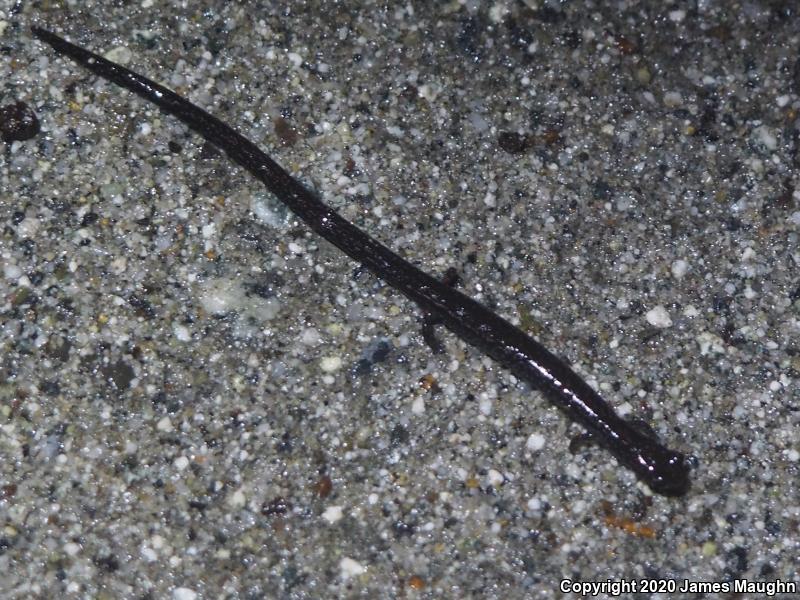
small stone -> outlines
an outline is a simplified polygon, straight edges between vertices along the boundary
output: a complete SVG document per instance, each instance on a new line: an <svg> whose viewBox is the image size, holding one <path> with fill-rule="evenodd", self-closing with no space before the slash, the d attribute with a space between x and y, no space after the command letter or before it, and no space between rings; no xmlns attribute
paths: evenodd
<svg viewBox="0 0 800 600"><path fill-rule="evenodd" d="M673 262L671 266L671 272L673 276L677 279L681 279L685 275L688 270L688 263L685 261L680 259Z"/></svg>
<svg viewBox="0 0 800 600"><path fill-rule="evenodd" d="M229 505L235 508L241 508L245 506L246 502L246 496L241 488L236 490L229 496L227 500Z"/></svg>
<svg viewBox="0 0 800 600"><path fill-rule="evenodd" d="M666 107L671 108L675 108L679 106L683 103L683 99L680 93L675 91L666 92L663 97L663 102Z"/></svg>
<svg viewBox="0 0 800 600"><path fill-rule="evenodd" d="M757 139L767 150L773 151L777 149L778 143L777 137L769 127L765 126L757 127L754 132Z"/></svg>
<svg viewBox="0 0 800 600"><path fill-rule="evenodd" d="M303 63L303 58L297 53L293 52L289 52L287 55L288 60L295 68L299 68Z"/></svg>
<svg viewBox="0 0 800 600"><path fill-rule="evenodd" d="M9 263L3 266L4 274L6 279L14 280L18 279L22 276L23 272L17 265L12 263Z"/></svg>
<svg viewBox="0 0 800 600"><path fill-rule="evenodd" d="M285 514L289 511L291 507L289 502L284 497L278 496L262 505L261 514L268 517Z"/></svg>
<svg viewBox="0 0 800 600"><path fill-rule="evenodd" d="M135 377L135 372L132 366L122 360L119 360L113 363L102 367L101 371L106 380L113 384L116 389L121 390L125 390L129 388L131 383Z"/></svg>
<svg viewBox="0 0 800 600"><path fill-rule="evenodd" d="M123 65L128 64L132 58L132 52L126 46L118 46L107 52L104 56L107 60Z"/></svg>
<svg viewBox="0 0 800 600"><path fill-rule="evenodd" d="M674 22L679 23L685 19L686 15L686 10L673 10L668 13L669 19Z"/></svg>
<svg viewBox="0 0 800 600"><path fill-rule="evenodd" d="M331 356L329 357L325 357L321 360L320 365L322 370L329 373L337 371L342 366L342 361L340 357L336 356Z"/></svg>
<svg viewBox="0 0 800 600"><path fill-rule="evenodd" d="M546 440L543 435L537 433L533 433L527 438L526 446L529 450L534 451L538 451L545 447Z"/></svg>
<svg viewBox="0 0 800 600"><path fill-rule="evenodd" d="M498 136L498 144L501 149L511 154L521 154L527 151L530 146L528 137L519 133L507 131L502 131Z"/></svg>
<svg viewBox="0 0 800 600"><path fill-rule="evenodd" d="M703 555L707 557L711 557L715 555L717 551L717 547L715 543L710 541L706 541L702 546L701 549Z"/></svg>
<svg viewBox="0 0 800 600"><path fill-rule="evenodd" d="M672 326L672 321L669 314L665 308L659 305L647 312L645 316L647 321L652 325L659 328L664 328Z"/></svg>
<svg viewBox="0 0 800 600"><path fill-rule="evenodd" d="M322 513L322 517L331 524L335 523L343 518L343 511L341 506L330 506Z"/></svg>
<svg viewBox="0 0 800 600"><path fill-rule="evenodd" d="M488 485L495 488L499 487L503 483L504 479L503 475L498 471L494 469L489 469L486 478Z"/></svg>
<svg viewBox="0 0 800 600"><path fill-rule="evenodd" d="M9 143L15 141L24 141L32 138L40 132L40 124L36 115L30 107L24 102L17 102L0 107L0 134L5 142Z"/></svg>
<svg viewBox="0 0 800 600"><path fill-rule="evenodd" d="M299 138L299 136L297 132L287 120L281 117L279 117L274 120L274 128L276 135L284 146L291 146L295 145Z"/></svg>
<svg viewBox="0 0 800 600"><path fill-rule="evenodd" d="M179 341L186 342L191 341L191 333L187 327L176 323L173 327L173 332L175 336Z"/></svg>
<svg viewBox="0 0 800 600"><path fill-rule="evenodd" d="M173 600L195 600L197 597L197 593L191 589L183 587L173 589L172 596Z"/></svg>
<svg viewBox="0 0 800 600"><path fill-rule="evenodd" d="M643 85L649 84L652 78L652 75L650 71L646 66L642 66L637 69L635 73L636 78L637 82Z"/></svg>
<svg viewBox="0 0 800 600"><path fill-rule="evenodd" d="M348 557L341 558L340 565L341 577L344 579L348 579L362 574L366 571L365 567L356 561Z"/></svg>

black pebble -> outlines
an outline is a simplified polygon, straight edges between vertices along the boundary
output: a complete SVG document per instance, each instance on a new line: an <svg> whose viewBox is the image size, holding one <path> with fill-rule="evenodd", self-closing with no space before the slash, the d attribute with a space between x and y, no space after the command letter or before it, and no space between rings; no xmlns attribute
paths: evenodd
<svg viewBox="0 0 800 600"><path fill-rule="evenodd" d="M505 131L498 134L498 145L505 151L512 154L520 154L526 152L529 148L529 142L528 137L514 132Z"/></svg>
<svg viewBox="0 0 800 600"><path fill-rule="evenodd" d="M40 124L36 115L26 103L22 102L6 105L0 108L0 134L5 142L22 141L30 139L39 133L40 129Z"/></svg>

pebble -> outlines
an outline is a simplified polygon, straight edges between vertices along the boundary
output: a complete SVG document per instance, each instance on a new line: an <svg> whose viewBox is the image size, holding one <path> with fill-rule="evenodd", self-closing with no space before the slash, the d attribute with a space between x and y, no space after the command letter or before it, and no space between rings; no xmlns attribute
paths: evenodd
<svg viewBox="0 0 800 600"><path fill-rule="evenodd" d="M343 515L343 511L341 506L328 506L322 514L322 518L332 524L342 519Z"/></svg>
<svg viewBox="0 0 800 600"><path fill-rule="evenodd" d="M173 590L172 595L173 600L196 600L197 594L194 590L184 587L178 587Z"/></svg>
<svg viewBox="0 0 800 600"><path fill-rule="evenodd" d="M331 373L339 370L342 365L342 361L341 357L337 356L329 356L321 359L320 366L323 371L327 373Z"/></svg>
<svg viewBox="0 0 800 600"><path fill-rule="evenodd" d="M546 438L542 435L538 433L531 433L526 442L526 447L530 450L535 452L540 450L545 447L546 442Z"/></svg>
<svg viewBox="0 0 800 600"><path fill-rule="evenodd" d="M671 268L671 272L673 276L677 279L681 279L687 272L689 267L688 263L684 260L678 259L672 263Z"/></svg>
<svg viewBox="0 0 800 600"><path fill-rule="evenodd" d="M104 54L104 58L122 65L126 65L129 64L132 58L132 51L126 46L118 46Z"/></svg>
<svg viewBox="0 0 800 600"><path fill-rule="evenodd" d="M494 469L489 469L487 473L486 480L487 484L495 488L499 486L503 483L505 479L502 473Z"/></svg>
<svg viewBox="0 0 800 600"><path fill-rule="evenodd" d="M40 124L38 118L31 108L22 101L0 107L0 135L6 143L17 141L25 141L30 139L37 135L40 131Z"/></svg>
<svg viewBox="0 0 800 600"><path fill-rule="evenodd" d="M358 576L366 572L366 568L352 558L345 557L340 560L340 571L342 579L347 579Z"/></svg>
<svg viewBox="0 0 800 600"><path fill-rule="evenodd" d="M659 305L648 311L645 316L647 322L656 327L661 328L665 328L670 327L673 323L667 310L663 306Z"/></svg>
<svg viewBox="0 0 800 600"><path fill-rule="evenodd" d="M191 341L191 332L186 326L178 324L173 324L173 332L178 340L183 342L187 342Z"/></svg>

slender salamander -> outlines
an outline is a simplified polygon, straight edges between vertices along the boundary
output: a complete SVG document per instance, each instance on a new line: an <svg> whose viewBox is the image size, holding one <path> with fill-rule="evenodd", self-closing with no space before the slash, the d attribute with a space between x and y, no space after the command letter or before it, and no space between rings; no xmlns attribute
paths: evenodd
<svg viewBox="0 0 800 600"><path fill-rule="evenodd" d="M176 117L201 136L221 149L233 160L257 178L315 232L414 302L437 322L511 371L514 375L547 392L551 399L573 419L580 423L655 492L668 496L680 496L687 492L690 486L689 469L683 454L668 449L624 420L584 381L561 360L539 343L504 319L452 287L420 270L338 214L251 142L229 126L170 90L150 80L39 27L32 27L35 36L97 75L137 94L167 113Z"/></svg>

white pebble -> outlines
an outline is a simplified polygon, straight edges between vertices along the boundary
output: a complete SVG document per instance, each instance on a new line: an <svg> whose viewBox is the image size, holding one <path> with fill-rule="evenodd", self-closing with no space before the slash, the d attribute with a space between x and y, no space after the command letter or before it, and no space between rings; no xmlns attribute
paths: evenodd
<svg viewBox="0 0 800 600"><path fill-rule="evenodd" d="M301 342L306 345L313 346L318 345L321 341L321 336L317 330L313 327L309 327L304 329L301 335Z"/></svg>
<svg viewBox="0 0 800 600"><path fill-rule="evenodd" d="M173 324L173 332L175 336L179 341L186 342L191 341L191 334L189 330L186 326L178 324Z"/></svg>
<svg viewBox="0 0 800 600"><path fill-rule="evenodd" d="M179 456L173 463L176 468L181 471L186 469L189 465L189 459L185 456Z"/></svg>
<svg viewBox="0 0 800 600"><path fill-rule="evenodd" d="M688 263L684 260L678 259L672 263L671 268L671 272L673 276L677 279L681 279L685 275L688 270Z"/></svg>
<svg viewBox="0 0 800 600"><path fill-rule="evenodd" d="M425 408L424 398L418 397L413 400L411 408L412 413L417 415L424 414Z"/></svg>
<svg viewBox="0 0 800 600"><path fill-rule="evenodd" d="M760 142L764 145L766 149L771 150L775 150L777 147L777 139L775 135L769 127L765 126L761 126L756 129L755 132L759 142Z"/></svg>
<svg viewBox="0 0 800 600"><path fill-rule="evenodd" d="M346 579L363 574L367 570L360 563L348 557L343 557L340 562L341 578Z"/></svg>
<svg viewBox="0 0 800 600"><path fill-rule="evenodd" d="M119 64L124 65L129 63L132 57L132 52L127 47L123 46L118 46L113 49L107 52L104 56L106 59L115 62Z"/></svg>
<svg viewBox="0 0 800 600"><path fill-rule="evenodd" d="M164 417L160 419L156 425L156 428L160 431L165 432L169 432L173 430L173 426L169 417Z"/></svg>
<svg viewBox="0 0 800 600"><path fill-rule="evenodd" d="M240 508L246 505L246 497L242 489L240 487L230 495L227 500L229 505L236 508Z"/></svg>
<svg viewBox="0 0 800 600"><path fill-rule="evenodd" d="M486 478L488 485L497 488L503 483L504 479L503 475L498 471L494 469L489 469Z"/></svg>
<svg viewBox="0 0 800 600"><path fill-rule="evenodd" d="M496 2L489 10L489 16L493 23L501 23L504 19L505 15L510 11L509 7L502 2Z"/></svg>
<svg viewBox="0 0 800 600"><path fill-rule="evenodd" d="M15 264L11 263L7 263L3 269L5 278L11 280L15 280L19 278L22 274L22 270Z"/></svg>
<svg viewBox="0 0 800 600"><path fill-rule="evenodd" d="M173 589L172 596L173 600L195 600L197 596L197 593L191 589L183 587Z"/></svg>
<svg viewBox="0 0 800 600"><path fill-rule="evenodd" d="M797 462L800 458L800 452L797 452L799 451L795 449L791 449L786 452L787 459L791 462Z"/></svg>
<svg viewBox="0 0 800 600"><path fill-rule="evenodd" d="M216 235L216 223L208 223L202 227L202 236L206 239L210 238Z"/></svg>
<svg viewBox="0 0 800 600"><path fill-rule="evenodd" d="M79 544L73 542L69 542L65 544L63 548L65 553L70 556L75 556L81 549Z"/></svg>
<svg viewBox="0 0 800 600"><path fill-rule="evenodd" d="M156 552L151 548L147 546L143 546L140 551L141 556L148 562L153 562L157 560L158 556Z"/></svg>
<svg viewBox="0 0 800 600"><path fill-rule="evenodd" d="M526 444L527 449L534 451L538 451L545 447L546 439L543 435L536 433L532 433L528 438Z"/></svg>
<svg viewBox="0 0 800 600"><path fill-rule="evenodd" d="M295 68L299 68L302 65L303 61L302 57L297 53L291 52L287 54L288 61L289 60Z"/></svg>
<svg viewBox="0 0 800 600"><path fill-rule="evenodd" d="M251 199L250 208L258 219L263 223L271 227L276 228L282 227L286 224L288 217L288 212L282 210L281 206L278 205L269 198L262 195L254 194Z"/></svg>
<svg viewBox="0 0 800 600"><path fill-rule="evenodd" d="M669 19L674 22L679 23L685 19L686 15L686 10L674 10L669 12Z"/></svg>
<svg viewBox="0 0 800 600"><path fill-rule="evenodd" d="M438 96L441 90L440 86L436 84L424 84L418 87L418 92L419 96L431 102L434 102Z"/></svg>
<svg viewBox="0 0 800 600"><path fill-rule="evenodd" d="M16 230L18 236L24 238L34 236L42 223L36 218L30 217L26 217L17 225Z"/></svg>
<svg viewBox="0 0 800 600"><path fill-rule="evenodd" d="M343 515L343 511L341 506L329 506L321 515L328 523L332 524L342 519Z"/></svg>
<svg viewBox="0 0 800 600"><path fill-rule="evenodd" d="M647 321L652 325L659 328L664 328L672 326L672 321L668 312L663 306L659 305L647 312L645 316Z"/></svg>
<svg viewBox="0 0 800 600"><path fill-rule="evenodd" d="M320 361L320 366L323 371L329 373L334 372L340 369L342 365L342 361L340 357L336 356L331 356L325 357Z"/></svg>
<svg viewBox="0 0 800 600"><path fill-rule="evenodd" d="M219 278L206 281L203 285L203 290L199 299L202 306L205 311L211 314L223 314L233 310L242 304L242 291L235 281L228 279Z"/></svg>

